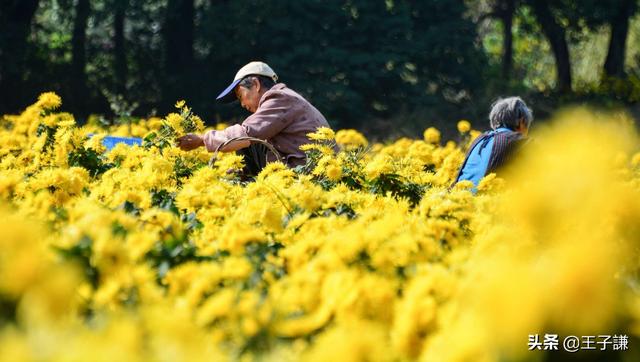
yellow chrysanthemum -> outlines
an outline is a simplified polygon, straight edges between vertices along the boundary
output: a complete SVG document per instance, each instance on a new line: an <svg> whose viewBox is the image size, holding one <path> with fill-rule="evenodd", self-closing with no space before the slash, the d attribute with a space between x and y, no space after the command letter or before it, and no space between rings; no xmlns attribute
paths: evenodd
<svg viewBox="0 0 640 362"><path fill-rule="evenodd" d="M0 294L3 304L0 349L4 360L93 360L97 354L109 360L302 360L459 361L526 360L532 358L522 338L548 329L562 335L587 335L617 328L632 340L640 330L640 299L635 291L639 266L640 172L639 137L631 125L576 109L551 122L504 167L480 180L475 196L469 181L451 185L465 157L465 145L451 141L441 146L438 130L425 130L424 139L391 139L357 152L346 147L336 154L331 134L324 131L318 142L302 147L313 155L314 169L290 168L281 163L269 163L252 182L237 176L241 156L222 152L213 168L206 165L211 154L202 149L188 152L171 147L163 150L120 144L105 154L99 142L104 134L132 135L149 133L159 119L103 128L98 124L77 128L69 114L43 111L38 101L19 115L0 118ZM365 144L359 133L349 129L334 136L343 145ZM465 143L477 135L470 129L459 138Z"/></svg>
<svg viewBox="0 0 640 362"><path fill-rule="evenodd" d="M180 131L182 127L181 128L181 123L183 119L179 114L175 113L170 113L170 114L166 116L165 120L169 126L175 130Z"/></svg>
<svg viewBox="0 0 640 362"><path fill-rule="evenodd" d="M441 138L441 134L439 130L434 127L428 127L424 132L423 137L426 142L433 144L437 144L440 142Z"/></svg>
<svg viewBox="0 0 640 362"><path fill-rule="evenodd" d="M60 97L56 93L52 92L46 92L41 94L38 98L37 106L43 109L52 110L60 107L62 102Z"/></svg>
<svg viewBox="0 0 640 362"><path fill-rule="evenodd" d="M337 144L344 148L350 148L366 147L368 144L368 140L361 133L356 130L350 129L345 129L337 131L335 135L335 139Z"/></svg>
<svg viewBox="0 0 640 362"><path fill-rule="evenodd" d="M460 120L457 124L457 128L460 133L466 133L470 131L471 129L471 125L469 121L465 120Z"/></svg>
<svg viewBox="0 0 640 362"><path fill-rule="evenodd" d="M311 140L318 141L331 141L335 139L335 135L334 131L330 128L326 127L320 127L315 132L307 134L307 135Z"/></svg>

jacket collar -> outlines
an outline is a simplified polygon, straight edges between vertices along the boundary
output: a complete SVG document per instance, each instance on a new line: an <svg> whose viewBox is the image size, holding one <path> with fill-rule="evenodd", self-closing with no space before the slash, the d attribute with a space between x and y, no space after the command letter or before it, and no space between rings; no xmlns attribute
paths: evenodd
<svg viewBox="0 0 640 362"><path fill-rule="evenodd" d="M286 84L282 83L277 83L264 93L261 98L259 102L258 107L263 103L268 94L272 91L277 90L281 90L286 88Z"/></svg>

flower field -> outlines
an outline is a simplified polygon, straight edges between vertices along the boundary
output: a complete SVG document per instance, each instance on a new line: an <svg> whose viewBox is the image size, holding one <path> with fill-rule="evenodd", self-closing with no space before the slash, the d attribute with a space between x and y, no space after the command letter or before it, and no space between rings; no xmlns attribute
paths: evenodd
<svg viewBox="0 0 640 362"><path fill-rule="evenodd" d="M185 153L172 145L175 137L188 132L203 132L204 124L183 102L176 103L176 113L126 124L104 125L94 119L80 128L69 113L58 112L61 102L57 94L45 93L21 114L0 117L0 360L5 361L252 361L541 361L555 351L529 350L529 335L629 335L629 351L611 355L610 360L638 360L636 339L640 332L640 142L636 131L625 116L597 114L579 109L559 114L554 122L533 126L533 137L515 163L499 178L492 174L482 180L475 196L466 182L449 189L471 140L479 133L461 120L458 141L441 142L439 130L426 128L423 139L404 138L383 144L372 143L355 130L318 129L305 149L310 161L294 170L272 163L252 182L245 182L236 171L242 168L240 155L222 154L209 166L211 155L203 149ZM106 134L144 138L142 146L118 145L107 151L101 141ZM334 141L342 151L334 154Z"/></svg>

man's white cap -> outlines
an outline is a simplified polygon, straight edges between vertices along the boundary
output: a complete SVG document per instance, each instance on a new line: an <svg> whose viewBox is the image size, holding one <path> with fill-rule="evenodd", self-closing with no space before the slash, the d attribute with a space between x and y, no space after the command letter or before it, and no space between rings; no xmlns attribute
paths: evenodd
<svg viewBox="0 0 640 362"><path fill-rule="evenodd" d="M271 67L269 67L266 63L259 61L252 61L241 68L236 74L232 83L222 92L218 95L216 99L225 102L233 101L235 98L235 94L233 91L238 84L243 79L247 76L252 75L259 75L264 76L270 78L277 83L278 77Z"/></svg>

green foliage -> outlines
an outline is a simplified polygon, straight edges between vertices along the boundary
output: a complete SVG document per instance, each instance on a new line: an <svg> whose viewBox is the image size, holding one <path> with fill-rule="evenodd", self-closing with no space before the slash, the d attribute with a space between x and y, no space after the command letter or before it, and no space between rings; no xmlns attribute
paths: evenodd
<svg viewBox="0 0 640 362"><path fill-rule="evenodd" d="M404 198L408 200L412 206L417 205L420 201L427 186L417 184L410 182L400 175L393 173L384 173L372 179L367 179L364 175L361 162L369 149L361 147L343 152L344 156L342 159L342 175L339 180L329 180L325 174L314 175L313 181L327 191L339 184L343 184L353 190L365 190L371 193L381 195L390 195L397 198ZM317 167L320 160L323 156L317 149L312 149L305 152L307 156L307 161L305 165L298 166L295 171L299 173L310 174ZM342 205L332 209L323 210L324 216L333 213L340 215L346 214L350 219L356 216L350 208L346 208Z"/></svg>
<svg viewBox="0 0 640 362"><path fill-rule="evenodd" d="M424 187L420 185L408 182L400 176L396 174L383 174L370 182L369 187L371 193L385 195L389 193L395 197L400 198L405 198L409 200L412 206L417 205L421 199L424 192Z"/></svg>
<svg viewBox="0 0 640 362"><path fill-rule="evenodd" d="M161 154L164 148L171 146L176 134L175 130L171 126L165 122L163 122L158 132L151 132L143 138L143 147L147 149L154 147L158 148Z"/></svg>
<svg viewBox="0 0 640 362"><path fill-rule="evenodd" d="M480 85L484 55L475 43L476 36L475 25L463 15L466 9L463 1L421 1L311 0L194 2L195 13L188 17L179 13L183 8L172 9L185 25L179 29L166 28L168 5L167 1L137 0L127 2L125 16L126 83L124 94L119 89L115 62L114 17L118 0L92 1L86 44L88 94L76 94L73 85L60 82L68 73L73 59L72 36L75 2L58 0L42 3L34 17L34 32L30 45L33 50L33 71L26 75L31 85L59 84L55 87L72 108L82 107L84 112L112 113L119 121L127 121L135 110L137 116L170 110L171 94L185 99L209 119L214 114L227 118L242 115L240 108L216 105L213 98L230 80L240 66L253 59L264 59L277 71L282 80L311 100L335 126L357 127L370 117L389 117L401 108L407 110L438 105L445 110L449 102L457 103L469 99ZM169 68L169 65L190 57L181 50L186 47L164 43L169 38L178 38L186 42L193 38L193 64L188 69ZM117 100L122 97L134 101L127 106ZM186 31L167 38L168 31ZM79 103L75 99L86 99L91 102Z"/></svg>
<svg viewBox="0 0 640 362"><path fill-rule="evenodd" d="M115 166L114 164L107 161L104 155L98 153L92 149L81 147L77 147L73 152L69 153L68 158L69 166L73 166L82 167L88 170L92 178L100 175Z"/></svg>
<svg viewBox="0 0 640 362"><path fill-rule="evenodd" d="M104 125L107 126L114 124L123 125L127 125L129 129L129 132L131 132L131 125L139 119L132 117L133 111L140 105L136 102L127 100L122 94L114 94L105 89L104 88L103 93L109 102L110 107L115 116L112 122L108 122Z"/></svg>
<svg viewBox="0 0 640 362"><path fill-rule="evenodd" d="M55 127L48 126L44 124L39 124L35 135L40 136L46 133L46 139L42 151L45 152L52 150L55 143L55 135L57 128Z"/></svg>
<svg viewBox="0 0 640 362"><path fill-rule="evenodd" d="M206 120L226 120L247 115L239 106L215 104L214 96L228 84L239 67L253 59L265 60L277 71L281 80L305 96L325 114L334 128L358 128L381 135L419 134L426 124L437 125L446 135L459 118L484 119L488 104L498 96L513 93L524 95L541 92L545 94L555 87L554 57L527 1L517 1L513 28L514 42L513 74L508 84L500 76L502 46L502 24L498 19L482 16L491 12L494 1L482 0L408 0L386 1L378 0L184 1L193 4L193 13L185 13L190 7L174 6L183 1L131 0L92 0L85 42L79 45L73 34L77 2L69 0L40 1L23 38L18 36L19 24L10 23L7 18L15 10L17 2L2 4L0 31L0 90L4 96L0 106L0 114L18 112L39 91L52 88L65 99L65 109L82 116L92 112L107 114L108 124L132 124L139 117L168 112L174 99L186 99ZM593 0L578 1L548 1L554 17L567 31L576 89L595 89L607 50L609 28L626 0L603 1ZM626 70L638 69L638 19L636 15L629 30ZM74 59L86 58L86 91L75 86ZM116 49L116 10L124 8L124 42ZM148 136L146 144L164 147L169 143L165 129ZM628 12L637 15L638 3L632 1ZM181 39L181 44L171 43L168 39ZM168 21L180 21L178 28ZM125 68L117 68L124 58ZM618 93L605 95L621 98Z"/></svg>
<svg viewBox="0 0 640 362"><path fill-rule="evenodd" d="M464 4L460 1L424 1L420 2L398 1L391 3L367 1L294 1L265 2L256 0L243 2L220 2L209 9L206 33L215 39L215 44L252 44L251 49L240 46L226 46L227 52L217 55L213 69L233 74L245 59L258 58L266 60L280 75L281 80L305 95L337 126L360 127L366 119L373 117L387 117L397 112L399 108L410 109L449 101L458 102L468 97L479 85L483 54L474 46L475 28L472 22L463 18ZM243 31L224 32L219 29L231 29L241 24ZM267 21L278 14L288 14L277 21ZM230 14L222 19L218 17L220 13Z"/></svg>
<svg viewBox="0 0 640 362"><path fill-rule="evenodd" d="M175 192L170 192L166 190L162 189L163 190L154 190L151 192L152 196L152 206L174 213L176 215L181 215L175 203L175 196L176 196Z"/></svg>
<svg viewBox="0 0 640 362"><path fill-rule="evenodd" d="M635 74L631 74L626 78L608 77L604 78L600 84L595 89L591 90L592 93L600 95L602 97L610 97L629 104L640 102L640 76Z"/></svg>
<svg viewBox="0 0 640 362"><path fill-rule="evenodd" d="M157 147L162 155L163 149L175 143L176 138L187 133L202 132L203 128L203 122L197 115L192 112L192 109L184 105L184 101L179 101L175 106L180 109L180 115L173 113L163 120L160 129L156 132L151 132L143 138L143 147L148 148ZM175 122L171 123L168 119L170 118L173 120L179 120L178 125ZM189 172L189 169L183 172Z"/></svg>
<svg viewBox="0 0 640 362"><path fill-rule="evenodd" d="M89 281L94 288L98 286L99 278L99 271L91 262L93 240L89 236L84 236L74 245L68 248L57 247L56 250L63 258L76 262L84 273L85 278Z"/></svg>

